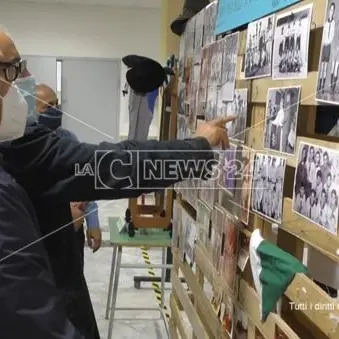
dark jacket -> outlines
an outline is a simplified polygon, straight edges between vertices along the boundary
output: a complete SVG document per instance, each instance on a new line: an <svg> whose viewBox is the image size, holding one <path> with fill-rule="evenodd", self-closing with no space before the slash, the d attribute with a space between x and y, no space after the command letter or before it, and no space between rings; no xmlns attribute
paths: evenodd
<svg viewBox="0 0 339 339"><path fill-rule="evenodd" d="M213 160L213 154L207 141L203 138L179 141L146 141L142 142L126 141L117 144L105 143L98 145L87 144L60 138L44 127L33 122L27 126L25 136L14 141L0 144L0 150L3 154L4 166L25 189L35 208L39 224L51 264L57 286L62 292L66 305L68 316L72 321L89 339L97 338L97 330L93 323L84 321L92 316L91 306L87 289L79 259L79 250L75 237L69 203L73 201L83 201L137 197L142 193L148 193L174 184L182 179L182 172L179 176L160 180L147 177L145 173L146 161L165 160ZM193 162L185 169L200 176L203 171L201 162L197 169ZM92 168L92 175L75 175L75 169ZM114 169L113 176L110 168ZM186 164L179 165L184 168Z"/></svg>
<svg viewBox="0 0 339 339"><path fill-rule="evenodd" d="M59 290L56 288L45 248L40 238L40 231L33 207L24 190L17 184L13 178L0 167L0 289L0 325L2 333L1 338L20 339L24 337L38 339L84 339L67 318L65 310Z"/></svg>

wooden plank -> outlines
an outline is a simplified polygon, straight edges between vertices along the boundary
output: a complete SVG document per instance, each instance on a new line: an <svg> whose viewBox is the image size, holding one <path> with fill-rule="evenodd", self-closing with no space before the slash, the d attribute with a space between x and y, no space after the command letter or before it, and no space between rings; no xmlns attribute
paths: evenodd
<svg viewBox="0 0 339 339"><path fill-rule="evenodd" d="M170 297L171 319L172 318L174 322L174 326L177 327L178 330L181 338L184 339L189 339L189 337L185 329L185 325L184 327L183 322L182 316L180 313L180 311L177 303L174 296L172 294Z"/></svg>
<svg viewBox="0 0 339 339"><path fill-rule="evenodd" d="M271 78L258 79L252 80L252 93L250 99L252 103L261 104L266 103L267 99L267 93L269 88L285 87L292 86L301 86L300 105L309 105L307 106L317 105L315 98L317 78L318 71L308 73L308 79L297 80L293 81L289 80L274 80Z"/></svg>
<svg viewBox="0 0 339 339"><path fill-rule="evenodd" d="M330 339L334 339L339 337L339 306L338 301L330 297L319 287L314 283L304 274L297 274L292 282L289 286L285 294L291 301L290 307L297 307L302 308L301 312L309 319Z"/></svg>
<svg viewBox="0 0 339 339"><path fill-rule="evenodd" d="M210 339L210 338L204 327L204 326L195 309L191 301L188 297L186 292L181 283L176 273L172 272L172 287L175 291L191 324L194 329L194 333L196 334L198 339Z"/></svg>
<svg viewBox="0 0 339 339"><path fill-rule="evenodd" d="M239 295L239 301L237 295L234 295L218 274L212 265L205 252L203 245L198 242L196 246L195 257L196 255L196 263L199 267L206 278L216 290L222 286L225 294L236 304L239 303L255 326L259 328L262 333L269 338L273 338L276 324L276 317L272 317L274 313L270 314L264 325L261 321L259 314L259 300L256 291L247 283L242 279L240 280ZM294 339L299 338L287 324L281 319L278 324L283 330L288 327L290 336L288 338Z"/></svg>
<svg viewBox="0 0 339 339"><path fill-rule="evenodd" d="M197 304L197 305L200 310L204 310L204 316L206 320L207 325L215 337L219 337L221 332L220 329L220 321L214 311L210 302L200 285L190 266L186 263L180 262L180 269L183 273L185 277L187 283L194 296L194 300Z"/></svg>

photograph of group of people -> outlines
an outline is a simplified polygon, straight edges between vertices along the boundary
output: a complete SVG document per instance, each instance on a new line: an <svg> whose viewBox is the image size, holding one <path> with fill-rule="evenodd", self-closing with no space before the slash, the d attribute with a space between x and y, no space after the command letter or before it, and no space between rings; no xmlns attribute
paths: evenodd
<svg viewBox="0 0 339 339"><path fill-rule="evenodd" d="M295 10L281 14L276 19L276 26L274 34L273 63L273 68L272 75L273 79L296 79L307 78L308 68L308 53L310 29L312 15L313 3Z"/></svg>
<svg viewBox="0 0 339 339"><path fill-rule="evenodd" d="M297 86L295 87L273 88L268 89L265 119L264 146L265 148L289 154L295 154L295 146L297 129L298 113L301 87Z"/></svg>
<svg viewBox="0 0 339 339"><path fill-rule="evenodd" d="M322 44L318 70L317 91L316 96L317 100L330 103L337 104L339 103L338 81L339 71L339 45L338 41L339 33L339 12L338 14L339 6L339 0L328 0L327 5L323 28Z"/></svg>
<svg viewBox="0 0 339 339"><path fill-rule="evenodd" d="M335 235L337 234L338 216L339 173L339 152L334 150L305 143L300 142L298 153L298 159L294 182L293 199L293 210L298 214L304 217Z"/></svg>
<svg viewBox="0 0 339 339"><path fill-rule="evenodd" d="M248 93L248 89L235 89L233 99L230 103L229 101L222 100L222 103L225 107L225 116L236 116L238 118L227 124L228 134L229 138L239 141L243 143L245 142L246 133L247 113Z"/></svg>
<svg viewBox="0 0 339 339"><path fill-rule="evenodd" d="M247 30L246 50L245 59L245 79L258 78L272 75L271 74L272 56L273 41L274 31L274 15L272 15L256 21L249 24Z"/></svg>
<svg viewBox="0 0 339 339"><path fill-rule="evenodd" d="M252 210L280 224L282 220L283 200L283 193L286 159L281 157L268 155L267 154L257 153L254 158L252 182L252 193L251 206Z"/></svg>

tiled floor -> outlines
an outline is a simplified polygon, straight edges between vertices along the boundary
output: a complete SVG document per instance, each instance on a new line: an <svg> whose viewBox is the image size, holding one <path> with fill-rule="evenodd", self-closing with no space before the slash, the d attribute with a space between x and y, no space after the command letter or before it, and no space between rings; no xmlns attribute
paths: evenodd
<svg viewBox="0 0 339 339"><path fill-rule="evenodd" d="M108 326L108 320L105 320L105 312L112 255L112 248L108 247L104 247L94 254L87 248L85 250L85 272L101 336L101 338L107 338ZM160 339L167 338L167 333L163 322L160 318L159 312L142 312L138 311L128 312L117 311L116 314L116 319L112 338L127 339L131 338L136 339ZM147 270L143 269L128 270L123 269L120 274L117 307L157 307L155 296L150 283L143 283L140 290L134 289L134 275L147 275ZM107 216L123 216L127 205L127 201L116 201L112 202L99 202L99 212L104 239L108 239L108 231ZM122 261L128 263L143 263L140 249L131 248L123 251ZM161 263L161 250L150 250L151 263ZM167 284L167 288L166 299L168 299L171 285ZM160 275L160 270L154 272Z"/></svg>

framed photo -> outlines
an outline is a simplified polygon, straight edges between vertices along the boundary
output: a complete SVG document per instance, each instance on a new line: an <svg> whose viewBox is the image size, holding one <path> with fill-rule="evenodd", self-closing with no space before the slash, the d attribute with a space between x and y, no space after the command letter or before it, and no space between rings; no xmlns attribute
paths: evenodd
<svg viewBox="0 0 339 339"><path fill-rule="evenodd" d="M259 153L257 153L254 158L253 174L252 181L252 190L251 207L253 211L279 224L282 222L283 201L283 196L284 178L286 163L286 159L281 157Z"/></svg>
<svg viewBox="0 0 339 339"><path fill-rule="evenodd" d="M339 183L339 152L331 149L301 142L300 142L298 151L297 164L295 174L293 196L292 208L294 212L304 217L315 224L337 236L338 218L338 205Z"/></svg>
<svg viewBox="0 0 339 339"><path fill-rule="evenodd" d="M253 22L249 23L247 30L247 34L245 58L244 68L245 74L245 79L251 79L271 76L272 66L272 52L273 48L274 26L275 15L271 15Z"/></svg>
<svg viewBox="0 0 339 339"><path fill-rule="evenodd" d="M339 69L339 47L338 43L339 33L339 0L327 0L327 4L326 9L323 28L323 32L320 57L319 61L317 85L316 98L318 101L325 102L337 105L339 102L338 81Z"/></svg>
<svg viewBox="0 0 339 339"><path fill-rule="evenodd" d="M248 337L248 319L247 315L240 307L236 307L235 310L235 318L234 335L233 339L247 339Z"/></svg>
<svg viewBox="0 0 339 339"><path fill-rule="evenodd" d="M233 334L234 320L233 322L234 316L234 305L232 299L228 296L221 307L221 314L222 330L225 334L226 332L230 338L233 338Z"/></svg>
<svg viewBox="0 0 339 339"><path fill-rule="evenodd" d="M274 339L288 339L288 336L282 331L280 327L276 324L275 327L275 335Z"/></svg>
<svg viewBox="0 0 339 339"><path fill-rule="evenodd" d="M265 121L264 142L264 148L291 155L295 153L296 136L301 86L292 87L270 88L267 94Z"/></svg>
<svg viewBox="0 0 339 339"><path fill-rule="evenodd" d="M223 46L222 67L221 71L222 73L221 82L222 94L223 100L228 101L232 101L233 99L235 86L237 63L237 59L239 39L239 31L225 36Z"/></svg>
<svg viewBox="0 0 339 339"><path fill-rule="evenodd" d="M226 126L228 130L228 134L229 138L244 143L245 141L246 133L247 113L248 93L248 89L235 89L234 94L233 100L231 104L227 106L226 115L227 116L236 115L238 119L232 120L234 121L228 123ZM227 105L227 101L225 104Z"/></svg>
<svg viewBox="0 0 339 339"><path fill-rule="evenodd" d="M224 243L223 254L223 269L221 270L221 274L230 289L234 291L236 286L236 273L238 257L239 235L239 227L233 219L229 215L225 215L225 220L223 234L224 238L223 245Z"/></svg>
<svg viewBox="0 0 339 339"><path fill-rule="evenodd" d="M273 79L306 79L308 71L308 52L309 44L310 28L312 17L313 3L305 6L294 9L277 16L276 21L276 25L274 33L273 64L272 75Z"/></svg>
<svg viewBox="0 0 339 339"><path fill-rule="evenodd" d="M223 188L233 196L234 196L236 187L236 179L238 172L238 164L236 156L237 150L237 146L234 144L230 144L230 147L222 152L221 153L220 165L222 166L221 171L220 180L220 184L222 188Z"/></svg>
<svg viewBox="0 0 339 339"><path fill-rule="evenodd" d="M253 162L251 149L246 147L242 147L241 152L241 159L240 164L241 168L239 171L241 174L241 181L240 186L241 184L240 195L240 220L246 225L248 225L249 219L250 202L252 183L252 175L253 171L252 168Z"/></svg>
<svg viewBox="0 0 339 339"><path fill-rule="evenodd" d="M198 238L203 245L207 248L208 246L209 237L210 223L211 219L212 211L203 201L199 199L197 203L198 206L197 211L197 218Z"/></svg>

